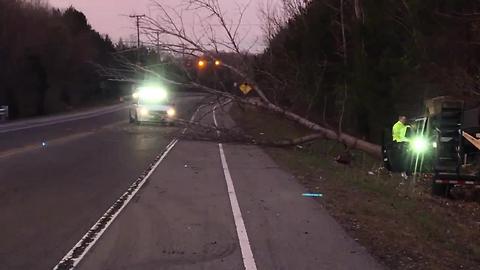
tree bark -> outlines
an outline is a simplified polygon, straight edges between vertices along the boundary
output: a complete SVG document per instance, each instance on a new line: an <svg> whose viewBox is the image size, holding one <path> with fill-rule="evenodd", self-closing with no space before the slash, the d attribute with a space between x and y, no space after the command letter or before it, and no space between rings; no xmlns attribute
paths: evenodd
<svg viewBox="0 0 480 270"><path fill-rule="evenodd" d="M381 146L359 139L348 134L342 132L338 133L333 130L325 128L298 115L292 112L283 109L271 103L266 103L256 100L252 100L240 99L241 102L266 109L283 115L287 118L295 122L312 130L322 134L325 138L338 141L344 144L351 149L357 149L365 152L376 158L381 158Z"/></svg>

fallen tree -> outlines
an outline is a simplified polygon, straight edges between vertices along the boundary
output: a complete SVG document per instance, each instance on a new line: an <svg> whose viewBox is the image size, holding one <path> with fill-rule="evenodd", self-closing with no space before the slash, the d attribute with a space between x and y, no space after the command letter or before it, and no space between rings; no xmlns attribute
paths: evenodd
<svg viewBox="0 0 480 270"><path fill-rule="evenodd" d="M168 61L177 65L182 72L182 80L168 78L157 72L153 68L126 61L119 56L125 70L117 69L113 72L107 69L103 69L108 75L123 79L136 72L144 73L163 82L182 87L194 89L212 96L217 104L226 99L232 102L259 107L276 113L311 130L312 134L299 138L277 142L265 142L255 141L244 133L201 124L201 117L193 123L183 120L183 124L193 125L210 131L214 130L224 134L228 134L232 141L238 141L277 146L284 146L300 144L321 138L335 140L345 145L347 150L356 149L363 151L377 158L381 157L381 147L343 132L341 119L337 130L323 126L282 107L272 101L255 80L253 75L255 71L251 60L252 54L247 51L242 50L241 42L244 38L240 33L240 28L247 7L238 7L236 22L226 19L225 14L217 0L187 0L183 2L183 10L169 8L158 2L152 1L159 13L156 17L147 16L142 26L143 32L162 53L169 56ZM232 86L223 84L220 71L215 70L202 77L195 66L197 59L203 59L211 63L217 63L219 57L223 57L220 65L222 71L228 71L229 77L250 84L254 92L259 98L248 98L240 95L239 91L232 92ZM184 12L194 12L197 16L204 15L197 28L187 29L183 20ZM223 35L219 37L219 29L214 30L213 25L218 26L222 31ZM189 61L193 61L194 65L185 65ZM216 80L221 83L212 83L212 77Z"/></svg>
<svg viewBox="0 0 480 270"><path fill-rule="evenodd" d="M289 119L306 127L321 134L322 134L322 138L338 141L343 144L349 149L357 149L365 152L375 157L380 158L381 156L381 148L380 146L355 137L345 133L341 132L340 133L331 129L325 128L320 125L298 115L294 113L283 109L277 106L272 103L268 103L255 101L250 101L246 103L253 105L261 107L275 112L283 115Z"/></svg>

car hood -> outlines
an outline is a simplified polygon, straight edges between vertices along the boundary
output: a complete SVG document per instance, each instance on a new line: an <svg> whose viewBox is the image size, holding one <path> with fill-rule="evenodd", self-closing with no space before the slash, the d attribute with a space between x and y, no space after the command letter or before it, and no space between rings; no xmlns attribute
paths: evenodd
<svg viewBox="0 0 480 270"><path fill-rule="evenodd" d="M144 105L139 105L139 107L145 108L151 111L166 111L170 108L174 108L173 107L172 105L164 104L146 104Z"/></svg>

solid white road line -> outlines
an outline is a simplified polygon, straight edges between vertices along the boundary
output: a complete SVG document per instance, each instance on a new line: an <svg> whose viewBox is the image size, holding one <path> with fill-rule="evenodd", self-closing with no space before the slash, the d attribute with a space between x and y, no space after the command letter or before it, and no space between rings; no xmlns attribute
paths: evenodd
<svg viewBox="0 0 480 270"><path fill-rule="evenodd" d="M130 187L107 211L91 228L82 238L62 259L53 269L56 270L70 270L75 268L82 260L89 251L96 243L115 220L122 211L143 186L156 169L178 142L178 139L174 139L169 143L164 151L154 164L150 168L146 174L140 176ZM198 111L198 108L189 120L193 122Z"/></svg>
<svg viewBox="0 0 480 270"><path fill-rule="evenodd" d="M144 177L140 177L130 186L129 190L122 195L92 227L82 238L53 269L55 270L66 269L74 269L80 262L88 252L95 244L108 228L115 220L122 211L142 187L171 150L172 150L178 141L177 139L174 139L167 147L156 163L155 163Z"/></svg>
<svg viewBox="0 0 480 270"><path fill-rule="evenodd" d="M241 250L244 266L246 270L255 270L257 269L255 261L251 247L241 211L236 194L233 182L226 159L222 143L218 144L224 174L227 186L228 193L232 210L237 233ZM216 110L217 106L215 106L213 110L213 120L216 127L218 127L218 123L216 117ZM219 134L219 131L216 132Z"/></svg>
<svg viewBox="0 0 480 270"><path fill-rule="evenodd" d="M235 191L233 183L226 159L224 153L223 146L220 142L219 148L221 160L226 182L232 210L234 218L236 228L241 250L244 266L246 270L255 270L257 269L253 254L246 229L241 212Z"/></svg>

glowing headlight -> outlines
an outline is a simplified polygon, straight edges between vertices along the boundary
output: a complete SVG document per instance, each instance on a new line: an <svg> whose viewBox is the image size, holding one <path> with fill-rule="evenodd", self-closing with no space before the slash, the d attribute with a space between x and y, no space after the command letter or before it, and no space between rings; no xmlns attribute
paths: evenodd
<svg viewBox="0 0 480 270"><path fill-rule="evenodd" d="M176 112L174 108L169 108L167 111L167 115L170 117L172 117L176 115Z"/></svg>
<svg viewBox="0 0 480 270"><path fill-rule="evenodd" d="M154 101L152 102L158 101L162 101L166 99L167 99L167 93L165 89L156 87L142 87L140 88L139 89L139 97L143 100Z"/></svg>
<svg viewBox="0 0 480 270"><path fill-rule="evenodd" d="M437 148L437 142L433 142L432 145L433 148Z"/></svg>
<svg viewBox="0 0 480 270"><path fill-rule="evenodd" d="M140 93L136 92L132 94L132 96L134 99L138 99L139 98L139 94Z"/></svg>
<svg viewBox="0 0 480 270"><path fill-rule="evenodd" d="M140 114L143 116L148 116L149 114L149 110L146 108L141 108L140 110Z"/></svg>
<svg viewBox="0 0 480 270"><path fill-rule="evenodd" d="M428 142L425 138L421 137L416 137L418 138L414 138L411 142L411 147L414 152L420 154L425 152L428 148Z"/></svg>

